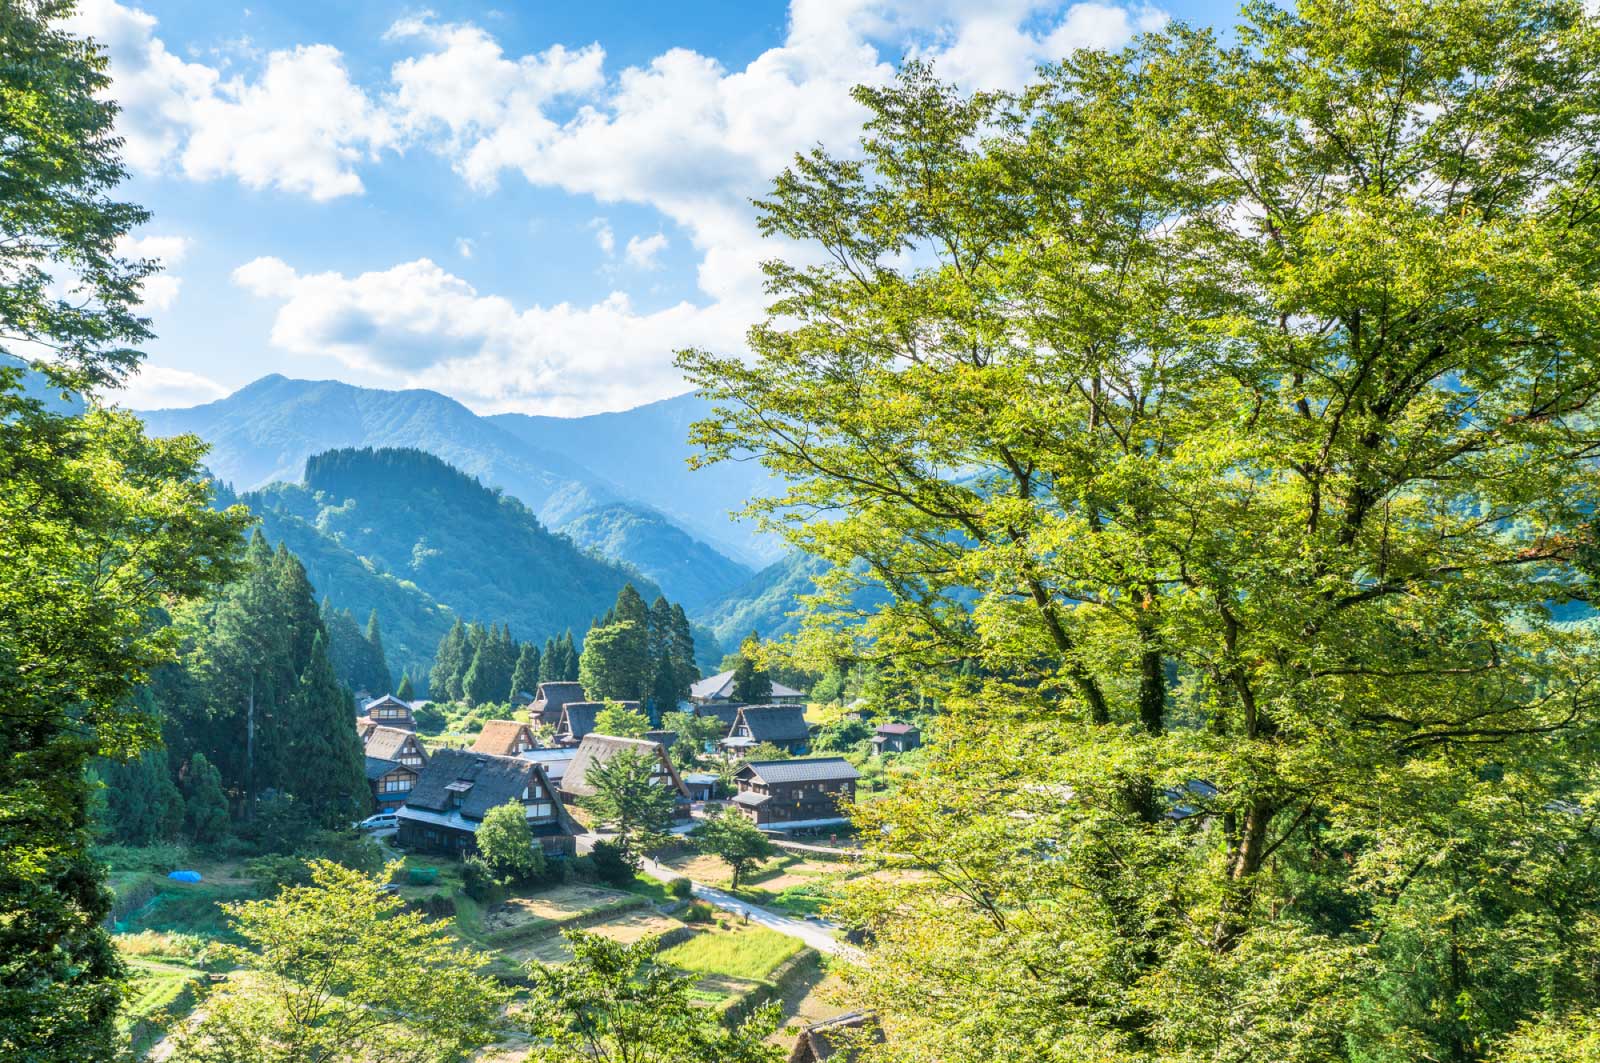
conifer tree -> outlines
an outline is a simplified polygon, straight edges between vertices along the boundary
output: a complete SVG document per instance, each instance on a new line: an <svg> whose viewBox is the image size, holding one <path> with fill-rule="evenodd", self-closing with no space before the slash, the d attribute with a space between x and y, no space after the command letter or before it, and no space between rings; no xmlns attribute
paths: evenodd
<svg viewBox="0 0 1600 1063"><path fill-rule="evenodd" d="M184 828L189 837L199 843L213 842L221 838L227 830L229 818L227 797L223 789L221 775L203 753L196 753L191 759L183 778L184 806Z"/></svg>
<svg viewBox="0 0 1600 1063"><path fill-rule="evenodd" d="M370 805L360 741L351 725L353 707L348 690L337 680L327 654L324 636L319 631L313 638L308 662L300 678L288 727L282 785L318 823L330 827L343 826L361 817Z"/></svg>
<svg viewBox="0 0 1600 1063"><path fill-rule="evenodd" d="M541 661L538 649L531 641L521 644L508 694L508 698L514 705L519 696L524 694L532 696L538 687Z"/></svg>
<svg viewBox="0 0 1600 1063"><path fill-rule="evenodd" d="M107 762L100 771L106 787L105 794L108 826L117 841L132 845L144 845L173 838L183 823L184 809L182 797L172 779L166 749L158 746L124 762Z"/></svg>
<svg viewBox="0 0 1600 1063"><path fill-rule="evenodd" d="M492 701L498 691L493 680L492 651L487 647L480 647L474 656L461 685L463 697L470 706Z"/></svg>
<svg viewBox="0 0 1600 1063"><path fill-rule="evenodd" d="M393 689L392 674L389 669L383 645L377 609L373 608L370 612L366 628L365 639L371 649L371 677L374 683L367 688L375 693L386 693Z"/></svg>
<svg viewBox="0 0 1600 1063"><path fill-rule="evenodd" d="M440 700L452 700L461 697L459 681L471 661L466 626L458 617L451 628L442 638L435 655L435 663L429 675L429 692L431 697Z"/></svg>
<svg viewBox="0 0 1600 1063"><path fill-rule="evenodd" d="M403 672L395 696L400 700L409 702L414 696L414 690L411 678L408 672Z"/></svg>

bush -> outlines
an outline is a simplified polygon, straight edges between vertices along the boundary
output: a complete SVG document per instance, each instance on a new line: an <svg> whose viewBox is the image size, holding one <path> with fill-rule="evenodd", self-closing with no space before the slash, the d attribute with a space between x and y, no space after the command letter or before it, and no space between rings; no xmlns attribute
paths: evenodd
<svg viewBox="0 0 1600 1063"><path fill-rule="evenodd" d="M244 863L244 874L254 881L263 893L272 893L286 886L310 884L311 879L310 870L305 860L297 856L269 855L252 858Z"/></svg>
<svg viewBox="0 0 1600 1063"><path fill-rule="evenodd" d="M635 871L617 844L606 841L598 841L593 845L590 857L597 880L616 887L627 886L634 881Z"/></svg>
<svg viewBox="0 0 1600 1063"><path fill-rule="evenodd" d="M688 878L680 876L670 880L667 885L667 889L670 895L679 899L689 899L692 895L692 883Z"/></svg>
<svg viewBox="0 0 1600 1063"><path fill-rule="evenodd" d="M678 916L688 923L708 923L712 921L715 911L714 907L705 901L692 901Z"/></svg>
<svg viewBox="0 0 1600 1063"><path fill-rule="evenodd" d="M505 898L506 890L485 862L479 857L475 855L467 858L463 864L463 875L464 891L468 897L481 904L487 905L497 903Z"/></svg>

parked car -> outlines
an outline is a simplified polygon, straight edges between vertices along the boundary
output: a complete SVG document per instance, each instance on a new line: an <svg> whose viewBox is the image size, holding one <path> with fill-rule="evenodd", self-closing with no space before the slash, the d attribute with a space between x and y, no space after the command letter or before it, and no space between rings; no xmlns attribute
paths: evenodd
<svg viewBox="0 0 1600 1063"><path fill-rule="evenodd" d="M398 822L396 815L392 813L379 813L365 819L357 825L358 829L365 832L374 832L382 830L396 829Z"/></svg>

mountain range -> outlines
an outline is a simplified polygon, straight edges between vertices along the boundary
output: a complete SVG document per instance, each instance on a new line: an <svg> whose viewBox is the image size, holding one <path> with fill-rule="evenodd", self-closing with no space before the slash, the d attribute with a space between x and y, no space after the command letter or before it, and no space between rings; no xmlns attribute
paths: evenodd
<svg viewBox="0 0 1600 1063"><path fill-rule="evenodd" d="M623 412L568 419L507 414L483 418L445 395L425 390L383 391L332 381L303 381L272 374L214 402L190 408L150 411L141 415L154 435L193 433L212 445L207 460L212 472L241 492L299 479L307 459L328 450L353 447L408 447L426 451L524 503L548 528L570 535L579 545L629 563L689 610L702 608L751 578L756 568L782 557L781 545L728 517L753 495L770 488L767 473L754 463L735 463L698 471L689 469L688 424L709 411L709 403L691 394Z"/></svg>
<svg viewBox="0 0 1600 1063"><path fill-rule="evenodd" d="M211 404L141 413L153 435L194 433L211 445L207 466L259 515L269 540L286 542L303 560L319 592L360 616L377 607L396 671L430 659L439 637L456 616L514 623L520 637L542 638L571 624L581 637L598 601L630 577L681 604L701 628L700 643L732 646L753 629L770 638L793 631L797 595L808 593L819 561L785 551L781 543L730 517L752 497L773 489L769 475L756 462L732 462L692 471L688 427L711 407L692 393L616 413L569 418L507 414L484 417L442 394L426 390L389 391L271 375ZM401 447L432 455L453 472L409 470L434 486L420 494L385 469L361 467L355 474L335 475L341 464L373 463L350 454ZM516 502L514 519L484 501L499 491L498 508ZM586 573L582 591L565 585L578 570ZM452 543L446 556L436 556L441 537Z"/></svg>

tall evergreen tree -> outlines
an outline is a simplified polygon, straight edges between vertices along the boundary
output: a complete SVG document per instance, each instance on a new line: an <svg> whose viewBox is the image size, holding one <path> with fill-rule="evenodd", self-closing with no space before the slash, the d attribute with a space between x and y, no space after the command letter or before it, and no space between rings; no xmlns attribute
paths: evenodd
<svg viewBox="0 0 1600 1063"><path fill-rule="evenodd" d="M383 645L377 608L373 608L369 614L365 635L365 639L370 648L371 654L373 686L367 688L376 694L387 693L393 690L393 682Z"/></svg>
<svg viewBox="0 0 1600 1063"><path fill-rule="evenodd" d="M458 617L451 628L442 638L435 654L435 662L429 676L429 696L438 700L452 700L461 697L460 680L471 661L466 625Z"/></svg>
<svg viewBox="0 0 1600 1063"><path fill-rule="evenodd" d="M408 672L403 672L398 686L395 695L400 700L409 702L414 696L414 689L410 676Z"/></svg>
<svg viewBox="0 0 1600 1063"><path fill-rule="evenodd" d="M642 650L644 638L632 622L620 621L611 625L593 628L587 634L580 660L579 679L587 696L593 700L641 701L646 679L645 668L649 662Z"/></svg>
<svg viewBox="0 0 1600 1063"><path fill-rule="evenodd" d="M462 683L462 696L469 705L483 704L492 701L503 688L498 688L494 682L494 671L491 648L484 646L475 653Z"/></svg>
<svg viewBox="0 0 1600 1063"><path fill-rule="evenodd" d="M518 697L525 694L531 697L536 690L539 682L541 660L538 648L531 641L521 644L514 670L508 697L514 704Z"/></svg>
<svg viewBox="0 0 1600 1063"><path fill-rule="evenodd" d="M280 782L314 821L328 828L346 825L361 817L370 806L370 793L366 781L361 743L352 725L353 707L350 694L334 674L322 633L315 633L286 724L287 749Z"/></svg>
<svg viewBox="0 0 1600 1063"><path fill-rule="evenodd" d="M772 691L771 679L767 672L758 666L756 658L759 651L759 638L753 631L742 645L732 684L732 697L735 702L747 704L760 704L770 699Z"/></svg>
<svg viewBox="0 0 1600 1063"><path fill-rule="evenodd" d="M579 677L579 652L576 646L572 630L568 628L559 643L559 650L561 662L559 681L577 681Z"/></svg>
<svg viewBox="0 0 1600 1063"><path fill-rule="evenodd" d="M99 770L105 789L107 825L116 841L132 845L145 845L173 838L183 824L184 808L182 797L172 779L167 751L158 746L124 762L104 762Z"/></svg>
<svg viewBox="0 0 1600 1063"><path fill-rule="evenodd" d="M190 838L199 843L209 843L220 839L227 830L229 818L228 801L222 785L222 778L216 767L201 753L196 753L189 761L182 780L184 799L184 829Z"/></svg>

